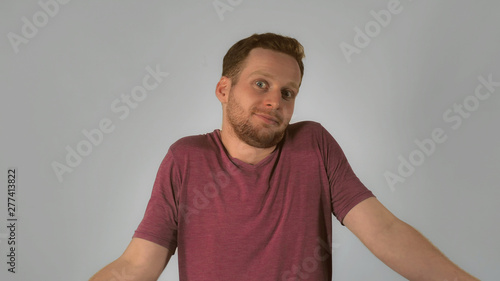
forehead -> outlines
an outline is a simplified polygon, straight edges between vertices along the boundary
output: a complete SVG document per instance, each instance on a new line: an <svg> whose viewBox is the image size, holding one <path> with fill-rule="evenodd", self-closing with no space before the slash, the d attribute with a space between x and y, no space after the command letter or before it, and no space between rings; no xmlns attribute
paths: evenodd
<svg viewBox="0 0 500 281"><path fill-rule="evenodd" d="M278 78L288 80L287 82L294 82L299 84L301 79L300 69L296 59L287 54L272 50L261 48L253 48L250 52L243 65L242 74L243 76L247 76L253 73L268 73Z"/></svg>

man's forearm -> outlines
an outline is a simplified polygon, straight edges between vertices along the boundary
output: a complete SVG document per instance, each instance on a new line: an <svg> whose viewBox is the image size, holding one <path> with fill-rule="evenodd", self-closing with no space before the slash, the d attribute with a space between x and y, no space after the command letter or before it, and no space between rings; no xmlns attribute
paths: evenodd
<svg viewBox="0 0 500 281"><path fill-rule="evenodd" d="M102 281L125 280L148 280L146 279L142 279L138 273L136 269L134 269L130 263L123 259L119 258L102 269L93 276L89 281ZM151 280L157 280L155 279L148 279Z"/></svg>
<svg viewBox="0 0 500 281"><path fill-rule="evenodd" d="M410 280L423 280L427 281L431 280L442 281L460 281L479 280L466 272L453 263L433 245L421 234L411 226L399 220L383 233L382 233L374 240L375 244L371 247L374 254L381 260L394 270Z"/></svg>
<svg viewBox="0 0 500 281"><path fill-rule="evenodd" d="M93 276L91 277L89 281L103 281L105 280L110 281L116 279L117 275L122 275L121 271L128 275L127 268L129 265L126 261L121 259L117 259L103 268ZM127 280L131 278L126 279Z"/></svg>
<svg viewBox="0 0 500 281"><path fill-rule="evenodd" d="M143 267L134 266L129 262L124 259L119 258L102 269L93 276L91 277L89 281L112 281L125 280L132 281L157 280L159 275L154 272Z"/></svg>

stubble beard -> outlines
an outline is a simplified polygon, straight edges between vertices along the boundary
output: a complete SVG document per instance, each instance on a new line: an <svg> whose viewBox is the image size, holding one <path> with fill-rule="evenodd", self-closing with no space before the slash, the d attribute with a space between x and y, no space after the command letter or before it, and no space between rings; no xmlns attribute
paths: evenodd
<svg viewBox="0 0 500 281"><path fill-rule="evenodd" d="M269 125L264 123L254 126L251 121L252 115L255 113L264 113L278 118L281 126L283 120L271 112L260 110L253 108L250 111L250 115L246 116L244 110L238 102L234 98L233 92L229 96L228 102L226 110L228 121L237 137L244 142L251 146L258 148L267 148L274 147L283 139L287 125L280 129L276 126Z"/></svg>

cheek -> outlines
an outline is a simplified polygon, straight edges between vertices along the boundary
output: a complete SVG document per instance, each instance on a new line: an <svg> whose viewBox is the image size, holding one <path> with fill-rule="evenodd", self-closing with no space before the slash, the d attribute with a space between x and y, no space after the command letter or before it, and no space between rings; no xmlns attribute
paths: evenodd
<svg viewBox="0 0 500 281"><path fill-rule="evenodd" d="M238 104L243 108L247 109L253 106L256 106L254 105L258 103L257 102L251 93L245 92L246 94L239 95L237 98Z"/></svg>
<svg viewBox="0 0 500 281"><path fill-rule="evenodd" d="M291 118L293 114L294 110L294 102L290 103L290 104L286 106L285 111L288 118Z"/></svg>

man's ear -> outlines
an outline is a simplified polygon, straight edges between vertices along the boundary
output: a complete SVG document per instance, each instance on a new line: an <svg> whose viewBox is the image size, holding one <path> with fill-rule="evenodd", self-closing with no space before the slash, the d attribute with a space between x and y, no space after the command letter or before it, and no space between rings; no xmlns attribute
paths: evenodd
<svg viewBox="0 0 500 281"><path fill-rule="evenodd" d="M227 103L231 86L231 79L223 75L217 84L215 93L220 102L223 104Z"/></svg>

